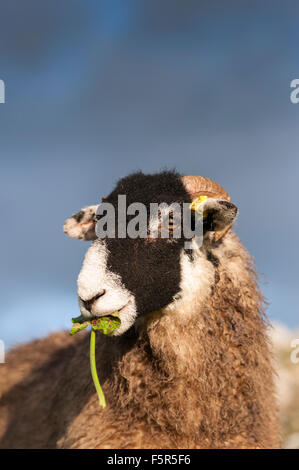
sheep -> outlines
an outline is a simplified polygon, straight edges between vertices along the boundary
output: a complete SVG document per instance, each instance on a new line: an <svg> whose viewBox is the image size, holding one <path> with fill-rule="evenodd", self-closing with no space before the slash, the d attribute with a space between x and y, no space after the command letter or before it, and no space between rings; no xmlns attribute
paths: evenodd
<svg viewBox="0 0 299 470"><path fill-rule="evenodd" d="M181 177L177 172L165 171L149 175L138 172L121 179L105 201L113 205L117 213L117 199L120 194L127 196L127 203L142 202L147 208L151 202L189 204L203 196L202 211L204 216L202 245L186 248L184 234L179 238L146 237L133 239L120 237L101 239L96 236L97 205L84 208L65 222L64 229L69 236L93 241L87 252L78 279L78 294L80 310L86 316L102 316L118 310L122 326L111 337L97 334L97 367L107 402L106 409L100 408L90 376L88 334L84 333L71 337L64 331L19 347L9 353L0 377L0 448L275 448L280 446L280 429L273 380L272 352L268 337L269 324L264 312L264 301L258 286L253 261L231 228L238 212L226 191L214 181L200 176Z"/></svg>

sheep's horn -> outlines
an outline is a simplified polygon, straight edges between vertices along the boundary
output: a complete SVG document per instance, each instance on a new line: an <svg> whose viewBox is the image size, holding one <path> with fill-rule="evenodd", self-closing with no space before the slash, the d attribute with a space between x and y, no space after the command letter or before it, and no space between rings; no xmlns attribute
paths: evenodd
<svg viewBox="0 0 299 470"><path fill-rule="evenodd" d="M229 201L231 201L230 197L224 188L216 182L206 177L198 176L185 176L181 178L181 179L187 191L193 199L197 198L201 195L207 195L207 196L220 198Z"/></svg>
<svg viewBox="0 0 299 470"><path fill-rule="evenodd" d="M231 198L224 188L216 182L206 177L191 175L193 176L185 176L181 178L185 188L190 195L192 199L195 199L202 195L214 198L218 198L226 200L230 202ZM214 241L216 242L220 239L231 229L232 225L230 225L221 231L215 232L214 237Z"/></svg>

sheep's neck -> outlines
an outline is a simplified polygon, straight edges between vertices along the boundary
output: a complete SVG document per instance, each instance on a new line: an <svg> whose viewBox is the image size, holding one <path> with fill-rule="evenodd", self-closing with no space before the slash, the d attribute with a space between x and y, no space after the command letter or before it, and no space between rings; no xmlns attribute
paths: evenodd
<svg viewBox="0 0 299 470"><path fill-rule="evenodd" d="M224 414L233 429L239 429L242 434L247 432L242 423L246 421L254 426L260 415L262 404L265 400L264 392L270 396L273 392L272 371L259 300L253 301L251 297L240 296L239 289L228 289L226 280L226 288L219 283L220 294L216 291L209 304L191 315L185 315L186 312L172 312L172 314L154 318L143 330L133 347L124 354L118 366L119 373L115 377L118 395L118 405L132 410L132 416L149 421L170 430L175 436L186 439L192 434L196 440L202 440L201 436L214 441L221 440L222 432L217 423L221 422ZM260 390L263 381L263 394ZM254 410L251 403L255 403Z"/></svg>

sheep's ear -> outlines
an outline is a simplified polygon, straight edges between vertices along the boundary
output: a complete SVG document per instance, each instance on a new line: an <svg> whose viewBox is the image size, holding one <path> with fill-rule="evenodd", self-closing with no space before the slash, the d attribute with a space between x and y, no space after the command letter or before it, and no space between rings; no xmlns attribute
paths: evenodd
<svg viewBox="0 0 299 470"><path fill-rule="evenodd" d="M203 201L200 205L200 211L202 212L203 216L204 231L211 231L215 232L214 237L214 241L220 240L231 228L237 215L238 210L236 206L232 203L226 200L210 197Z"/></svg>
<svg viewBox="0 0 299 470"><path fill-rule="evenodd" d="M95 218L95 213L98 206L94 204L93 206L89 206L82 209L78 212L66 220L63 228L65 233L70 237L84 240L88 241L96 239L95 226L96 221Z"/></svg>

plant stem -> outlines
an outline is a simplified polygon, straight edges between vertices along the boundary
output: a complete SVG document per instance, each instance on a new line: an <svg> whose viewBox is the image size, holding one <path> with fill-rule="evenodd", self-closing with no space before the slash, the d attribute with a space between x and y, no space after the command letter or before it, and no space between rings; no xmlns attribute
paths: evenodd
<svg viewBox="0 0 299 470"><path fill-rule="evenodd" d="M96 333L92 328L91 332L90 347L90 360L91 372L93 380L98 396L100 405L104 408L106 407L106 402L104 394L99 382L96 366L95 351L95 343Z"/></svg>

